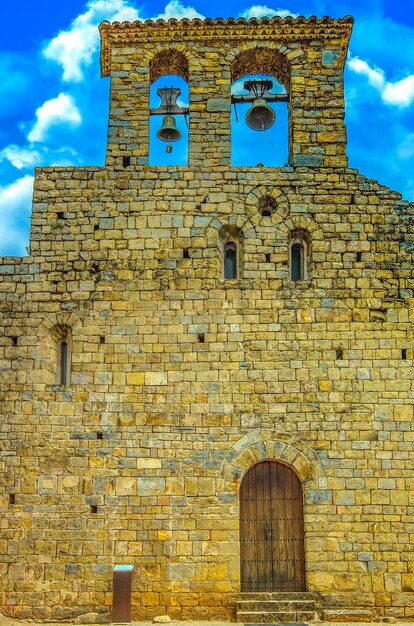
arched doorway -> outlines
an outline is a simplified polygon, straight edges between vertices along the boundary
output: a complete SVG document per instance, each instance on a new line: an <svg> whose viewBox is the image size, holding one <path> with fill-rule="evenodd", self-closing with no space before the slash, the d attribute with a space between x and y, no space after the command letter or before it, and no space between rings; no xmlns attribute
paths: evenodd
<svg viewBox="0 0 414 626"><path fill-rule="evenodd" d="M240 532L241 554L241 590L257 592L264 591L302 591L306 590L305 579L303 506L301 481L290 467L274 461L263 461L253 466L243 478L240 489Z"/></svg>

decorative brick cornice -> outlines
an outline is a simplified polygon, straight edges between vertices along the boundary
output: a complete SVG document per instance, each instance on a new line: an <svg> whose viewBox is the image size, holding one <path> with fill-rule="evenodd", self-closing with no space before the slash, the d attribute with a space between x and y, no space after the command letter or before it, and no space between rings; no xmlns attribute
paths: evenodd
<svg viewBox="0 0 414 626"><path fill-rule="evenodd" d="M197 41L220 40L228 42L235 41L257 41L274 40L281 44L296 42L340 40L344 58L346 53L354 19L350 15L340 19L325 17L319 19L314 16L307 18L299 16L294 18L290 16L283 19L279 15L271 18L265 17L259 19L229 18L181 20L171 19L167 21L160 19L155 21L151 20L119 23L102 22L99 27L101 38L101 76L109 76L111 71L111 54L112 46L116 46L156 43L181 43L185 41Z"/></svg>

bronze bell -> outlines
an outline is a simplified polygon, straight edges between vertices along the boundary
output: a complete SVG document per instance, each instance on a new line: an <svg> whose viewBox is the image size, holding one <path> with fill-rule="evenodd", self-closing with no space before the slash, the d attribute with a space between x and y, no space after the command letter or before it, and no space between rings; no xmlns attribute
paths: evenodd
<svg viewBox="0 0 414 626"><path fill-rule="evenodd" d="M251 129L259 131L264 131L270 128L274 124L276 117L275 113L272 108L268 106L264 98L256 98L253 102L251 107L246 114L246 123Z"/></svg>
<svg viewBox="0 0 414 626"><path fill-rule="evenodd" d="M157 131L157 136L160 140L168 142L174 142L180 139L181 135L180 130L176 127L176 123L175 118L171 115L166 115L163 119L161 128Z"/></svg>

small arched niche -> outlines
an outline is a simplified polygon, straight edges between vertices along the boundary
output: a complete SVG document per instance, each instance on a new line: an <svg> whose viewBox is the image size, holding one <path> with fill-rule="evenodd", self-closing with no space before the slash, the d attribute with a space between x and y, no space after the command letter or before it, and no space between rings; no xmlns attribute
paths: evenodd
<svg viewBox="0 0 414 626"><path fill-rule="evenodd" d="M289 244L289 279L295 282L306 280L308 280L310 259L309 260L310 244L309 234L305 231L298 230L291 233Z"/></svg>
<svg viewBox="0 0 414 626"><path fill-rule="evenodd" d="M150 119L149 164L155 166L188 165L188 148L189 126L188 104L189 100L188 65L187 59L183 53L175 49L161 50L155 55L150 64Z"/></svg>
<svg viewBox="0 0 414 626"><path fill-rule="evenodd" d="M55 378L54 383L61 386L66 386L70 384L71 374L72 346L72 333L70 327L64 324L58 324L53 327L52 332L52 360L55 364Z"/></svg>
<svg viewBox="0 0 414 626"><path fill-rule="evenodd" d="M239 53L232 63L232 85L231 89L232 101L231 124L231 161L233 166L258 166L273 167L286 165L289 158L289 124L288 105L289 69L287 59L277 51L264 48L257 48ZM272 125L268 129L266 121ZM259 129L252 129L252 125Z"/></svg>
<svg viewBox="0 0 414 626"><path fill-rule="evenodd" d="M240 278L241 274L241 266L242 262L241 251L241 233L239 229L235 227L228 226L223 228L220 234L221 242L222 268L222 280L234 280Z"/></svg>

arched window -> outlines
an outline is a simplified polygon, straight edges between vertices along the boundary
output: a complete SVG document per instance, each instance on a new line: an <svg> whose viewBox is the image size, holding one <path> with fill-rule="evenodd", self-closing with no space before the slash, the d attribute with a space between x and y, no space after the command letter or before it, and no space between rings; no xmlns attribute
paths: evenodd
<svg viewBox="0 0 414 626"><path fill-rule="evenodd" d="M233 241L227 241L224 245L224 253L223 257L224 263L224 279L234 279L238 278L238 269L237 248L237 244Z"/></svg>
<svg viewBox="0 0 414 626"><path fill-rule="evenodd" d="M242 254L242 250L243 234L239 227L233 224L228 224L223 226L219 234L220 238L219 248L221 253L221 278L225 280L232 280L240 278L242 274L242 267L243 263Z"/></svg>
<svg viewBox="0 0 414 626"><path fill-rule="evenodd" d="M295 281L305 280L307 277L307 246L305 241L300 239L295 239L291 241L290 248L290 280Z"/></svg>
<svg viewBox="0 0 414 626"><path fill-rule="evenodd" d="M71 381L71 369L72 335L70 327L65 324L57 324L52 330L52 337L54 340L54 344L53 348L55 368L54 383L55 384L63 386L69 385Z"/></svg>
<svg viewBox="0 0 414 626"><path fill-rule="evenodd" d="M60 356L59 360L58 375L58 384L63 386L68 384L69 372L69 349L67 341L61 341L59 347Z"/></svg>

